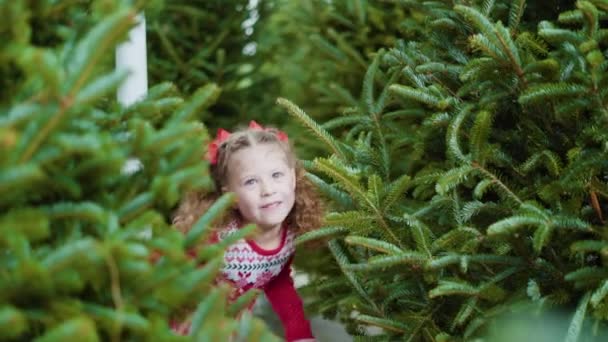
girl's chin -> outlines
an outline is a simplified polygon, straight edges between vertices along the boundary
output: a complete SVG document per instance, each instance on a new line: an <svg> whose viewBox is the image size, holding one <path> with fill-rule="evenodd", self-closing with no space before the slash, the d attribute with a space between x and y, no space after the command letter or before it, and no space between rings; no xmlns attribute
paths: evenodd
<svg viewBox="0 0 608 342"><path fill-rule="evenodd" d="M262 229L267 230L269 230L281 225L285 219L285 217L284 217L280 219L264 220L260 221L256 224Z"/></svg>

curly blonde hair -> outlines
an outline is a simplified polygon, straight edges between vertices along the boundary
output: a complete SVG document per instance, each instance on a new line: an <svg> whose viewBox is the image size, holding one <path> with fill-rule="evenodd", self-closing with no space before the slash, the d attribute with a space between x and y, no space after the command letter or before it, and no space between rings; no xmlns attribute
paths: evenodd
<svg viewBox="0 0 608 342"><path fill-rule="evenodd" d="M198 219L214 202L222 193L222 187L226 184L228 175L228 163L232 155L239 150L259 144L274 144L280 147L285 153L289 166L295 169L296 179L295 202L286 219L287 227L292 230L297 236L320 227L323 223L323 205L314 185L306 176L306 172L297 160L293 148L290 143L279 139L277 135L279 131L273 128L264 129L245 129L233 133L218 146L216 163L211 165L211 174L215 184L215 191L210 193L204 192L194 192L187 194L178 207L173 218L173 223L176 228L185 233L189 231ZM238 210L233 208L216 221L216 226L223 227L231 221L242 219Z"/></svg>

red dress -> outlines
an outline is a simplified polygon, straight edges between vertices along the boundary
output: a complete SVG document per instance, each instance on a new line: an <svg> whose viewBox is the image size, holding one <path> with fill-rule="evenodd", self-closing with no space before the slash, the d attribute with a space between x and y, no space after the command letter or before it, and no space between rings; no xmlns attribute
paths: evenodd
<svg viewBox="0 0 608 342"><path fill-rule="evenodd" d="M291 274L291 264L295 250L294 241L294 233L284 226L281 230L281 243L277 248L270 250L264 249L257 245L254 241L242 239L228 247L224 255L224 263L221 273L221 281L227 281L234 285L235 289L231 300L235 299L250 289L255 288L263 290L272 307L280 319L282 323L287 341L310 338L314 338L311 331L309 322L305 316L301 299L296 291ZM214 234L211 241L216 243L240 229L236 220ZM187 334L189 329L184 331L183 327L177 332Z"/></svg>

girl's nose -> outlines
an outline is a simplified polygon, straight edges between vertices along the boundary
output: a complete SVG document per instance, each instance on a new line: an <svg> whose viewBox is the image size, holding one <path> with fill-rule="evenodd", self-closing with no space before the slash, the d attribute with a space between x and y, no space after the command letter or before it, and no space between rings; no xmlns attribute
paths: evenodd
<svg viewBox="0 0 608 342"><path fill-rule="evenodd" d="M273 188L269 181L267 180L263 180L260 182L261 188L261 195L265 197L266 196L272 195L274 192Z"/></svg>

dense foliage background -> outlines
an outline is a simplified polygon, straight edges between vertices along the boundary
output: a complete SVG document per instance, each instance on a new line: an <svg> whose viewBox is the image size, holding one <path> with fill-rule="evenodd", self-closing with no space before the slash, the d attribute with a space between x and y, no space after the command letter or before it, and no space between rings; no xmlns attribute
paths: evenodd
<svg viewBox="0 0 608 342"><path fill-rule="evenodd" d="M210 327L226 321L226 334L249 331L248 320L237 323L221 310L208 311L216 297L208 282L218 265L211 262L206 274L184 260L183 250L202 235L213 217L232 200L228 197L202 220L195 234L184 238L169 229L171 211L185 191L210 187L205 164L200 161L208 135L220 127L230 128L252 119L284 127L328 203L327 225L299 240L327 239L326 247L299 250L297 264L312 280L301 292L310 300L309 311L342 321L354 337L375 333L365 339L422 341L519 340L514 331L531 337L539 324L548 327L538 339L576 341L605 339L608 285L606 215L608 192L606 61L608 4L604 1L464 0L452 1L308 0L152 1L121 5L114 1L22 1L0 2L1 36L0 172L1 208L0 336L17 340L87 328L89 338L144 339L148 336L168 336L166 320L186 306L201 302L197 317ZM112 71L113 46L124 38L136 10L145 10L148 25L148 60L152 88L147 99L126 109L113 102L113 92L125 75ZM177 270L190 281L187 290L166 279ZM138 158L144 166L131 174L122 170L128 158ZM151 267L147 260L154 249L166 255L159 267ZM200 259L215 261L221 251L209 249ZM156 290L144 293L137 290L142 282ZM503 316L525 317L524 323Z"/></svg>

